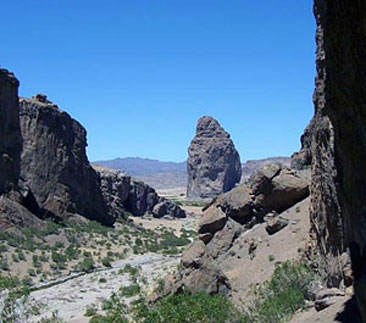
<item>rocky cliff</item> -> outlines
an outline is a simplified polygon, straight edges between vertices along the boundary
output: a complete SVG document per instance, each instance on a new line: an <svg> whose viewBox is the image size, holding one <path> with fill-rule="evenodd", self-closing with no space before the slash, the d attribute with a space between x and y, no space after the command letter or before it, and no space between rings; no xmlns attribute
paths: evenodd
<svg viewBox="0 0 366 323"><path fill-rule="evenodd" d="M188 160L187 164L188 178L188 182L187 195L189 199L209 199L214 197L233 188L236 184L240 182L241 176L241 169L240 158L229 135L214 118L207 116L200 118L197 125L196 134L191 143L188 152Z"/></svg>
<svg viewBox="0 0 366 323"><path fill-rule="evenodd" d="M60 109L43 95L37 95L29 99L24 98L20 99L20 121L23 140L23 148L21 164L21 175L33 193L40 207L49 215L62 218L66 218L74 214L79 214L89 219L96 220L108 225L114 223L114 218L109 214L107 206L104 202L100 186L100 180L97 174L90 165L86 155L86 130L68 114Z"/></svg>
<svg viewBox="0 0 366 323"><path fill-rule="evenodd" d="M128 174L96 165L92 165L98 173L101 179L101 187L106 204L111 208L111 211L115 217L119 216L123 216L126 211L135 216L141 216L146 213L150 213L155 217L162 217L168 215L177 218L182 218L186 216L185 212L178 206L172 202L159 196L154 189L142 182L134 180Z"/></svg>
<svg viewBox="0 0 366 323"><path fill-rule="evenodd" d="M316 109L331 121L334 133L334 159L324 156L323 160L327 163L334 163L336 170L336 177L334 177L335 172L330 172L328 178L323 179L328 181L327 186L335 188L341 210L340 217L338 212L322 218L322 225L326 227L327 240L319 239L318 244L324 244L328 250L337 252L343 245L350 246L354 279L355 292L364 321L366 320L366 206L364 201L366 189L366 135L365 131L366 117L366 86L364 81L366 74L366 2L359 0L315 0L315 15L318 27L317 36L318 49L317 54ZM317 151L321 153L320 149L324 144L319 136L317 140L318 147ZM313 188L313 197L321 197ZM319 181L315 179L315 183L321 185Z"/></svg>
<svg viewBox="0 0 366 323"><path fill-rule="evenodd" d="M41 226L40 220L27 209L32 209L32 195L22 181L19 184L20 166L20 162L22 147L22 140L19 122L18 89L19 83L13 74L4 69L0 69L0 170L0 229L4 230L15 225L19 227L24 226Z"/></svg>
<svg viewBox="0 0 366 323"><path fill-rule="evenodd" d="M18 89L19 83L13 74L4 69L0 69L0 140L0 194L6 191L13 189L17 184L20 171L20 159L22 144L19 123L18 94Z"/></svg>

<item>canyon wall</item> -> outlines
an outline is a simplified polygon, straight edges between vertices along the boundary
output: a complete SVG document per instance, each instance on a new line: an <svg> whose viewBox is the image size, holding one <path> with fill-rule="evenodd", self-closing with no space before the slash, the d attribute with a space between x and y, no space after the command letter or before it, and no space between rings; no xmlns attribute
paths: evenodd
<svg viewBox="0 0 366 323"><path fill-rule="evenodd" d="M321 221L326 233L318 242L332 252L337 253L345 247L350 246L354 279L355 292L364 321L366 321L366 208L365 200L366 188L366 48L366 2L362 0L315 0L314 11L318 26L317 37L317 75L315 101L317 111L330 120L334 133L334 159L329 154L330 164L334 163L337 172L328 172L327 178L314 179L313 190L313 196L321 200L328 206L328 202L318 194L314 193L314 185L323 185L335 190L338 200L342 216L337 211L337 205L331 201L329 207L336 207L336 212ZM321 154L323 136L319 136L316 141L317 146L316 151ZM326 181L325 185L320 183Z"/></svg>

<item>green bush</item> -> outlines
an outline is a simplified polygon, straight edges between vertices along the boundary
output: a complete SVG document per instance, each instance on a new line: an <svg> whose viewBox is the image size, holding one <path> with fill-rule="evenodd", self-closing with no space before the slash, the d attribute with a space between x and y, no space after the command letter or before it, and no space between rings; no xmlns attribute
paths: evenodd
<svg viewBox="0 0 366 323"><path fill-rule="evenodd" d="M106 311L106 315L97 315L93 316L89 323L127 323L128 321L126 317L128 312L126 304L122 301L120 297L113 293L109 300L104 301L102 305L102 311Z"/></svg>
<svg viewBox="0 0 366 323"><path fill-rule="evenodd" d="M237 309L235 307L230 300L220 295L212 296L202 292L201 293L191 294L185 293L164 298L160 300L153 305L149 305L145 300L142 300L135 306L133 315L136 322L147 323L163 323L167 322L174 323L226 323L233 322L240 323L249 322L246 316Z"/></svg>
<svg viewBox="0 0 366 323"><path fill-rule="evenodd" d="M97 309L95 305L90 305L89 307L88 305L84 314L84 316L89 317L91 317L97 314Z"/></svg>
<svg viewBox="0 0 366 323"><path fill-rule="evenodd" d="M102 262L103 266L111 268L109 267L112 267L111 263L111 259L108 257L104 257L102 260Z"/></svg>
<svg viewBox="0 0 366 323"><path fill-rule="evenodd" d="M133 284L129 286L125 286L120 288L120 292L121 296L126 297L132 297L138 295L140 291L140 286L137 284Z"/></svg>
<svg viewBox="0 0 366 323"><path fill-rule="evenodd" d="M95 267L93 259L90 257L85 257L81 263L79 263L78 268L78 270L88 273L92 271Z"/></svg>
<svg viewBox="0 0 366 323"><path fill-rule="evenodd" d="M276 268L271 280L254 289L254 300L253 304L249 310L251 322L270 323L274 323L286 321L298 310L302 309L305 305L305 301L309 296L312 288L318 279L314 272L306 266L293 261L287 261Z"/></svg>

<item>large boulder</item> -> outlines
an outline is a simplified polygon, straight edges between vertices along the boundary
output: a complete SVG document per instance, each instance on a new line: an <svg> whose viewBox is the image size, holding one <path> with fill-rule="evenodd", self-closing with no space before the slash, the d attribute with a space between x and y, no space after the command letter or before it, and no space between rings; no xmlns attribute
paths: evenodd
<svg viewBox="0 0 366 323"><path fill-rule="evenodd" d="M267 213L270 211L282 212L298 202L306 198L309 194L309 185L308 181L295 171L289 169L278 164L268 164L254 174L250 180L250 186L252 190L252 194L255 195L255 206L257 210L262 213Z"/></svg>
<svg viewBox="0 0 366 323"><path fill-rule="evenodd" d="M19 83L13 74L4 69L0 69L0 140L0 194L10 190L14 189L18 182L20 171L20 160L22 144L19 122L18 95L18 89Z"/></svg>
<svg viewBox="0 0 366 323"><path fill-rule="evenodd" d="M242 169L239 155L229 135L213 117L205 116L199 119L196 131L196 134L191 143L188 152L188 160L187 164L188 180L187 197L192 200L199 199L210 199L224 192L231 190L236 184L240 182Z"/></svg>
<svg viewBox="0 0 366 323"><path fill-rule="evenodd" d="M79 214L89 219L96 220L104 224L111 225L114 221L114 217L108 212L108 208L104 201L100 186L100 179L89 163L86 153L87 140L86 131L80 123L73 119L65 112L59 109L58 106L49 101L46 96L39 94L29 99L25 98L20 99L20 120L22 135L24 140L21 164L21 173L26 185L30 187L39 205L46 214L64 219L74 214Z"/></svg>

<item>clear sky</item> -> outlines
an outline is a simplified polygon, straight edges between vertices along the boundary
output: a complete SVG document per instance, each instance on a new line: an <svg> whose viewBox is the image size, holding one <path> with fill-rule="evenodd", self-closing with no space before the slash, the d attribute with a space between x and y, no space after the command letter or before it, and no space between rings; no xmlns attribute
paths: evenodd
<svg viewBox="0 0 366 323"><path fill-rule="evenodd" d="M14 72L21 82L20 95L29 96L41 92L82 123L88 131L88 152L90 160L109 159L116 157L139 156L163 160L182 161L187 157L187 148L194 133L197 120L201 115L213 115L230 133L243 160L280 155L289 155L299 148L299 137L313 113L312 97L315 69L315 31L311 0L103 0L0 0L0 65Z"/></svg>

